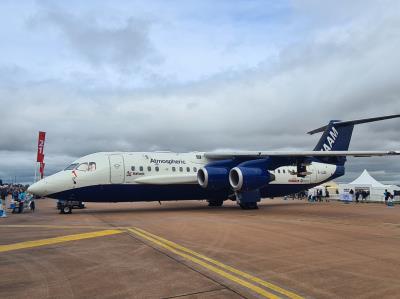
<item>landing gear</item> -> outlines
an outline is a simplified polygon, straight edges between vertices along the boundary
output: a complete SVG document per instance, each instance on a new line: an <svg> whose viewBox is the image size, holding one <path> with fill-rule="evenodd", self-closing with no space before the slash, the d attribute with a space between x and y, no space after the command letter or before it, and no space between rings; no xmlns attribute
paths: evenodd
<svg viewBox="0 0 400 299"><path fill-rule="evenodd" d="M60 214L71 214L72 212L72 206L71 202L67 202L69 201L60 203L60 208L59 206Z"/></svg>
<svg viewBox="0 0 400 299"><path fill-rule="evenodd" d="M248 203L240 203L239 206L244 210L251 210L258 209L258 205L257 202L252 202Z"/></svg>
<svg viewBox="0 0 400 299"><path fill-rule="evenodd" d="M259 190L253 190L249 191L243 191L237 192L235 193L236 197L237 204L243 209L246 210L251 210L258 209L258 203L261 199L260 192Z"/></svg>
<svg viewBox="0 0 400 299"><path fill-rule="evenodd" d="M209 200L208 201L208 206L211 207L221 207L223 205L223 201L225 200L219 199L211 199Z"/></svg>
<svg viewBox="0 0 400 299"><path fill-rule="evenodd" d="M60 211L61 214L71 214L72 212L72 207L70 206L63 206L61 210Z"/></svg>

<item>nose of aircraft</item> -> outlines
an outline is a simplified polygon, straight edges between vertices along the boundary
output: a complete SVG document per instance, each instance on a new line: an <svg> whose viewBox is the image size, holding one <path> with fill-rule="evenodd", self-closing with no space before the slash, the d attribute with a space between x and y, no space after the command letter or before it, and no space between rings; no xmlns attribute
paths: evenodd
<svg viewBox="0 0 400 299"><path fill-rule="evenodd" d="M45 179L43 179L33 184L29 187L28 187L27 191L37 196L45 196L47 192L46 183Z"/></svg>

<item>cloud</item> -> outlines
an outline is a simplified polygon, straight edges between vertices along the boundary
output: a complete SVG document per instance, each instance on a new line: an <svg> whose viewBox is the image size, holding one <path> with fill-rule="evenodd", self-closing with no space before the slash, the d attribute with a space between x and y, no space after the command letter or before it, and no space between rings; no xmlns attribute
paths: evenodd
<svg viewBox="0 0 400 299"><path fill-rule="evenodd" d="M96 17L93 13L77 14L63 10L59 7L49 6L43 6L40 11L29 19L28 25L39 30L50 27L57 29L60 34L61 39L65 39L72 50L80 55L84 60L94 67L115 67L121 70L127 71L132 69L140 70L144 63L152 63L159 62L161 58L155 50L149 37L152 21L132 16L108 23L103 20Z"/></svg>

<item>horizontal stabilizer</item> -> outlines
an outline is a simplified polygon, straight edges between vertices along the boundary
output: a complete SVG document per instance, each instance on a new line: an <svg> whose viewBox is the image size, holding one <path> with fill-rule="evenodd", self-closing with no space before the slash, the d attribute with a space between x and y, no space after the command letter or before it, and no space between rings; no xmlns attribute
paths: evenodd
<svg viewBox="0 0 400 299"><path fill-rule="evenodd" d="M370 118L362 119L347 121L333 121L334 126L337 127L349 126L354 125L372 122L396 118L400 117L400 114L394 114L396 115L391 115L387 116ZM311 135L316 133L323 132L326 130L329 125L327 125L311 131L306 133Z"/></svg>

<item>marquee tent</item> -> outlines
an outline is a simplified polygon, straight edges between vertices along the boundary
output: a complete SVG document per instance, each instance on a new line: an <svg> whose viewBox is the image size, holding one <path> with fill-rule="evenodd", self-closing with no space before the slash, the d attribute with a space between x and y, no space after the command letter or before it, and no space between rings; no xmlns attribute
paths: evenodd
<svg viewBox="0 0 400 299"><path fill-rule="evenodd" d="M384 201L384 193L386 189L393 194L395 189L396 190L400 189L400 188L394 185L385 185L379 182L370 175L367 170L364 170L362 174L356 179L350 183L346 184L339 184L339 193L341 197L349 194L350 190L354 190L354 194L358 192L365 191L369 192L369 195L366 200L369 201Z"/></svg>

